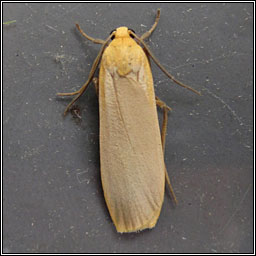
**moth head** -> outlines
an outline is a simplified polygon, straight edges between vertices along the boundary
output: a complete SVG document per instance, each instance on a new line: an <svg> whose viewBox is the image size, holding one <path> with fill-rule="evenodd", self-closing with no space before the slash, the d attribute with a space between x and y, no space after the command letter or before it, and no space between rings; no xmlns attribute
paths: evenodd
<svg viewBox="0 0 256 256"><path fill-rule="evenodd" d="M134 35L133 37L132 33L136 33L131 29L126 28L128 27L120 27L116 29L111 31L110 35L112 35L111 39L124 38L130 37L134 38Z"/></svg>

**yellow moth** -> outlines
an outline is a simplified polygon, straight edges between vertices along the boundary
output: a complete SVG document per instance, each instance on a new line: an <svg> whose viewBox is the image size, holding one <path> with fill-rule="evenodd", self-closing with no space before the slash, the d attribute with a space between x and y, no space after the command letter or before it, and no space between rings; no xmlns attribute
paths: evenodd
<svg viewBox="0 0 256 256"><path fill-rule="evenodd" d="M170 108L155 95L152 74L149 60L149 56L168 77L178 84L200 95L200 93L188 86L178 81L168 73L152 54L144 41L154 31L160 16L160 10L158 9L155 22L150 30L139 37L131 30L126 27L120 27L113 31L106 40L94 39L81 30L78 24L76 26L83 36L95 43L103 45L94 62L87 81L78 91L70 93L58 93L59 96L69 96L76 95L64 112L65 115L72 105L85 91L91 80L96 86L99 99L100 119L100 151L101 177L105 200L112 219L118 232L133 232L154 227L159 217L164 198L165 178L175 203L177 202L164 164L164 149L167 120L167 113ZM160 132L156 105L162 108L164 114L162 132ZM99 79L94 77L95 72L100 62Z"/></svg>

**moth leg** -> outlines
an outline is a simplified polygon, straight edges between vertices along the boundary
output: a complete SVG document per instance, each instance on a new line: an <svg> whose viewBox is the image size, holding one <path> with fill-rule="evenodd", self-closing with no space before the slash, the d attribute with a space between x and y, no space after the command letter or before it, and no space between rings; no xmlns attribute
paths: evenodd
<svg viewBox="0 0 256 256"><path fill-rule="evenodd" d="M66 93L57 93L57 96L71 96L79 94L81 89L78 90L78 91Z"/></svg>
<svg viewBox="0 0 256 256"><path fill-rule="evenodd" d="M78 99L83 93L86 89L91 80L88 83L88 81L80 88L81 89L77 91L72 93L57 93L58 96L64 96L77 95L77 96L73 98L71 102L69 103L64 112L64 116L65 116L71 107Z"/></svg>
<svg viewBox="0 0 256 256"><path fill-rule="evenodd" d="M161 137L163 152L164 154L165 149L166 133L167 129L168 115L168 111L172 110L170 109L172 108L168 107L166 103L161 100L157 97L156 98L156 102L157 106L159 106L162 110L163 108L163 120L161 132ZM176 206L177 204L177 200L172 186L170 180L168 173L165 166L165 175L166 181L168 185L172 198L175 204Z"/></svg>
<svg viewBox="0 0 256 256"><path fill-rule="evenodd" d="M157 106L159 106L163 111L163 119L161 132L161 136L163 151L165 150L165 143L167 127L168 115L168 111L169 111L172 109L166 105L166 103L161 100L156 96L156 102Z"/></svg>
<svg viewBox="0 0 256 256"><path fill-rule="evenodd" d="M97 96L99 97L99 80L96 76L95 78L94 76L93 81L95 88Z"/></svg>
<svg viewBox="0 0 256 256"><path fill-rule="evenodd" d="M167 108L168 111L172 110L166 103L159 99L159 97L155 96L156 101L156 105L160 107L161 109L166 108Z"/></svg>
<svg viewBox="0 0 256 256"><path fill-rule="evenodd" d="M80 33L86 38L96 44L104 44L105 42L105 41L101 39L97 39L93 38L88 35L82 30L78 24L76 24L76 26Z"/></svg>
<svg viewBox="0 0 256 256"><path fill-rule="evenodd" d="M70 108L76 101L84 92L88 86L92 79L90 76L89 77L85 84L77 91L69 93L57 93L57 96L68 96L77 95L77 96L73 98L73 100L69 103L64 112L64 116L65 116ZM93 73L96 72L92 70L91 69L91 73L93 71Z"/></svg>
<svg viewBox="0 0 256 256"><path fill-rule="evenodd" d="M79 97L84 93L87 88L89 84L92 80L95 72L97 68L102 55L106 46L108 42L111 38L111 34L106 40L102 46L99 53L98 54L92 66L91 70L89 74L88 80L86 82L78 91L70 93L59 93L56 95L61 96L67 96L78 95L69 103L64 112L64 115L66 115L66 114L70 108Z"/></svg>
<svg viewBox="0 0 256 256"><path fill-rule="evenodd" d="M155 21L153 25L150 30L146 32L140 37L141 39L142 40L143 40L149 37L155 29L159 21L160 17L160 9L157 9L157 13Z"/></svg>

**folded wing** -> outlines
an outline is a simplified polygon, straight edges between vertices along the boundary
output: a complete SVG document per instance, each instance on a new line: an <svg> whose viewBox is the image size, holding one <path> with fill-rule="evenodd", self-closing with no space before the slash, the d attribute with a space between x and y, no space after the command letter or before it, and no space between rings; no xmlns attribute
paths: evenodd
<svg viewBox="0 0 256 256"><path fill-rule="evenodd" d="M118 232L131 232L154 227L156 223L160 213L163 201L165 176L164 175L164 162L158 121L153 87L153 83L149 84L144 78L145 66L142 66L140 70L136 73L131 73L122 77L116 72L112 73L103 66L101 66L100 75L100 88L99 92L100 110L100 145L101 167L101 176L105 199L112 219Z"/></svg>

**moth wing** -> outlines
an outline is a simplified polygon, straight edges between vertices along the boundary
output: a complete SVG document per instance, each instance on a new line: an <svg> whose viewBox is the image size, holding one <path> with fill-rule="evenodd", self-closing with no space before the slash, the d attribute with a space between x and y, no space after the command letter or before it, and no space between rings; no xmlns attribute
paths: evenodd
<svg viewBox="0 0 256 256"><path fill-rule="evenodd" d="M160 214L161 208L163 203L165 178L164 169L164 163L159 126L155 102L155 98L152 78L146 81L145 71L150 70L148 62L136 73L131 72L129 75L122 77L117 74L111 74L107 68L102 65L100 71L100 88L99 92L100 110L100 146L101 176L105 199L112 219L118 232L132 232L154 227Z"/></svg>

